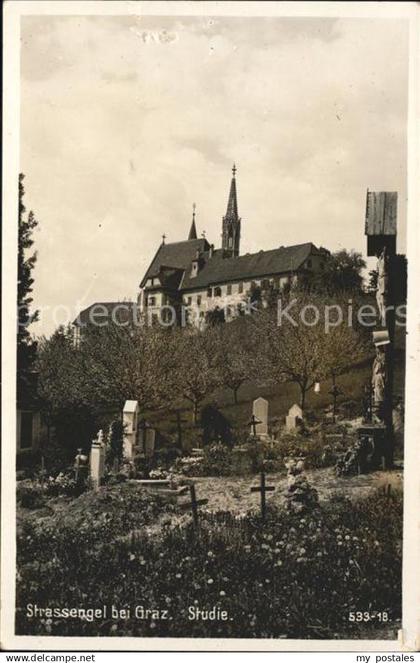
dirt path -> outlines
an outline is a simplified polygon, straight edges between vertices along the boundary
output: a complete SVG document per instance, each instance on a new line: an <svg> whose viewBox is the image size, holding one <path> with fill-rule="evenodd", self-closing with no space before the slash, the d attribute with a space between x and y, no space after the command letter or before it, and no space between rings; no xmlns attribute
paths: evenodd
<svg viewBox="0 0 420 663"><path fill-rule="evenodd" d="M259 482L259 475L249 477L198 477L193 479L196 484L197 498L208 498L207 509L212 511L223 510L230 510L237 513L243 513L259 507L259 494L250 492L251 486L257 486ZM333 467L325 469L307 470L305 473L311 485L316 488L321 501L327 500L335 493L353 498L363 497L380 486L390 483L393 487L402 486L402 471L380 471L364 475L349 477L336 477ZM266 484L275 486L275 491L267 494L267 500L278 505L282 504L287 479L285 473L266 474Z"/></svg>

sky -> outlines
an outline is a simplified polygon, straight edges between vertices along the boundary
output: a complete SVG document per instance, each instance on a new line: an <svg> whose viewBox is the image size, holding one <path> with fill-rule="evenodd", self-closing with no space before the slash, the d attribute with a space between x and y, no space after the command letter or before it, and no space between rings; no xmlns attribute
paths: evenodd
<svg viewBox="0 0 420 663"><path fill-rule="evenodd" d="M136 299L141 279L165 233L167 242L187 239L194 201L198 233L205 231L207 239L220 247L222 217L226 209L233 161L237 166L238 203L242 222L241 253L312 241L333 251L343 247L366 253L364 226L366 190L390 190L399 192L399 251L405 251L406 146L408 35L406 22L400 19L86 16L24 16L21 23L21 170L25 175L25 206L34 211L39 223L34 236L38 258L34 274L34 306L41 309L41 321L32 326L35 334L50 334L58 324L94 302Z"/></svg>

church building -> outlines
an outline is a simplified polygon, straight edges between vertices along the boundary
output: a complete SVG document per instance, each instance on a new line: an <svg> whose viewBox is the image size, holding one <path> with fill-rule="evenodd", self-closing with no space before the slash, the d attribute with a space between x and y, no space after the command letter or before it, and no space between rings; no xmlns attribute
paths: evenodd
<svg viewBox="0 0 420 663"><path fill-rule="evenodd" d="M194 204L192 221L187 239L165 244L165 236L141 282L138 303L141 314L169 321L174 309L179 312L183 305L192 311L191 320L198 324L205 319L206 312L220 308L234 316L238 306L249 298L255 287L264 290L270 287L281 290L292 285L301 274L306 276L323 269L328 251L320 249L310 242L286 247L284 246L251 254L240 255L241 219L239 215L236 179L236 168L234 164L232 171L232 176L226 212L222 220L222 247L217 248L203 237L199 238L197 234Z"/></svg>

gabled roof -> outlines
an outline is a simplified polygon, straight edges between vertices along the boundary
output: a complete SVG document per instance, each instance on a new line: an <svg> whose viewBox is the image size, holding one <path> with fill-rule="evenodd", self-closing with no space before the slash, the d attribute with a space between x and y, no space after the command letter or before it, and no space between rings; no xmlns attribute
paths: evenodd
<svg viewBox="0 0 420 663"><path fill-rule="evenodd" d="M210 248L208 242L203 238L165 244L161 244L153 260L141 282L139 287L144 287L147 279L158 276L162 267L186 270L190 268L191 262L195 258L197 251L204 252Z"/></svg>
<svg viewBox="0 0 420 663"><path fill-rule="evenodd" d="M226 258L222 250L215 251L210 259L205 253L203 265L197 276L191 278L189 271L185 273L181 286L182 290L201 288L214 284L232 281L244 281L254 278L292 272L302 267L304 263L311 254L319 253L319 249L311 243L307 243L288 247L281 247L276 249L235 257Z"/></svg>
<svg viewBox="0 0 420 663"><path fill-rule="evenodd" d="M122 301L120 302L96 302L80 312L77 318L73 321L73 325L81 327L90 324L95 324L95 321L104 322L106 319L113 320L120 324L132 320L136 303L129 301Z"/></svg>

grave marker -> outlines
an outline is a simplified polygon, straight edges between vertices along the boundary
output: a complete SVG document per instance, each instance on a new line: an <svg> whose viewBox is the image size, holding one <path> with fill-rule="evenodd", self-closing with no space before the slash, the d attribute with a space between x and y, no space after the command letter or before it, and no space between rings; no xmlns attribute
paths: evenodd
<svg viewBox="0 0 420 663"><path fill-rule="evenodd" d="M261 397L260 397L253 401L253 417L260 421L256 425L254 436L268 436L268 401Z"/></svg>
<svg viewBox="0 0 420 663"><path fill-rule="evenodd" d="M123 455L128 460L133 460L137 439L137 433L139 409L138 401L134 400L126 400L123 410L123 428L124 432L123 437Z"/></svg>
<svg viewBox="0 0 420 663"><path fill-rule="evenodd" d="M299 427L303 420L303 412L300 406L295 403L289 410L288 414L286 417L286 426L287 430L294 430Z"/></svg>
<svg viewBox="0 0 420 663"><path fill-rule="evenodd" d="M260 477L260 486L251 487L251 493L256 492L260 492L261 496L261 512L262 520L265 520L266 512L266 492L270 492L275 490L275 486L267 486L265 480L265 472L261 472Z"/></svg>
<svg viewBox="0 0 420 663"><path fill-rule="evenodd" d="M197 500L195 486L193 483L189 488L190 492L190 502L187 502L180 505L182 508L187 509L191 508L192 512L192 516L194 527L197 528L198 526L198 506L204 505L208 503L208 499L204 498L204 499Z"/></svg>
<svg viewBox="0 0 420 663"><path fill-rule="evenodd" d="M90 461L90 473L93 486L96 491L100 485L105 472L105 447L102 429L98 434L97 439L92 441Z"/></svg>

